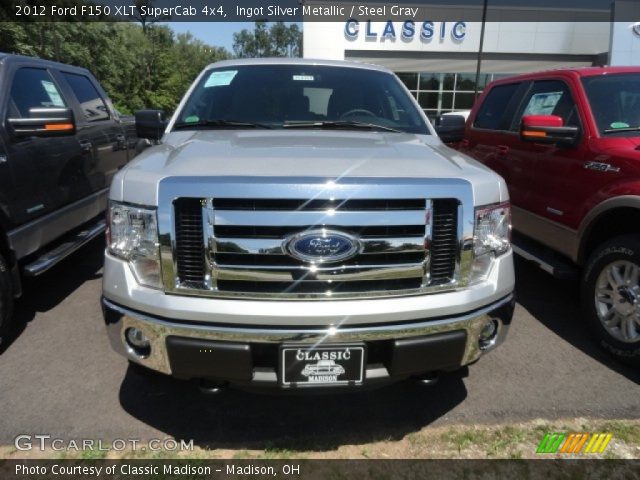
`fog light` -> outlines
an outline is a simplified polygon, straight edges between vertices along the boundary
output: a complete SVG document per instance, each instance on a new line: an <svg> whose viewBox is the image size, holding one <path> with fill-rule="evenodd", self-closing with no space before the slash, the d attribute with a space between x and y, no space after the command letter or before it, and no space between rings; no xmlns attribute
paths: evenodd
<svg viewBox="0 0 640 480"><path fill-rule="evenodd" d="M150 354L151 348L150 340L148 338L140 329L134 328L133 327L126 329L125 334L126 340L129 346L134 352L137 355L141 357L146 357Z"/></svg>
<svg viewBox="0 0 640 480"><path fill-rule="evenodd" d="M498 332L499 328L499 324L498 320L492 319L484 325L480 333L479 338L479 346L481 350L485 350L489 348L494 344L497 337Z"/></svg>

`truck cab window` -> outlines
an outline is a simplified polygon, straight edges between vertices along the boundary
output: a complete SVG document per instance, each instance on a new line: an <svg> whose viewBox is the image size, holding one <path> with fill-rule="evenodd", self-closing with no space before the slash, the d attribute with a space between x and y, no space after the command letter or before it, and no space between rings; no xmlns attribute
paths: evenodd
<svg viewBox="0 0 640 480"><path fill-rule="evenodd" d="M106 104L90 80L86 76L67 73L63 73L64 76L80 104L86 120L90 122L109 119L109 112Z"/></svg>
<svg viewBox="0 0 640 480"><path fill-rule="evenodd" d="M21 68L15 72L10 94L12 110L17 113L22 117L28 117L30 108L57 107L65 107L66 105L59 90L47 70L36 68Z"/></svg>
<svg viewBox="0 0 640 480"><path fill-rule="evenodd" d="M493 88L489 93L477 115L474 124L475 128L494 130L507 130L514 110L508 107L512 104L521 84L515 82L514 84L500 85Z"/></svg>
<svg viewBox="0 0 640 480"><path fill-rule="evenodd" d="M178 117L179 128L187 128L191 125L202 129L210 121L224 121L247 122L273 128L288 128L294 123L341 122L361 123L408 133L430 134L418 110L396 77L386 72L372 71L356 68L341 68L287 65L240 65L231 69L212 69L206 72L189 97ZM308 128L325 128L320 125L309 125Z"/></svg>
<svg viewBox="0 0 640 480"><path fill-rule="evenodd" d="M565 126L580 126L580 123L576 105L566 84L561 81L551 80L553 81L541 81L535 82L533 86L525 98L523 103L524 107L514 127L518 128L522 117L526 115L552 115L561 117Z"/></svg>
<svg viewBox="0 0 640 480"><path fill-rule="evenodd" d="M583 78L582 81L599 131L609 136L638 136L635 128L640 126L640 74L633 72L589 77Z"/></svg>

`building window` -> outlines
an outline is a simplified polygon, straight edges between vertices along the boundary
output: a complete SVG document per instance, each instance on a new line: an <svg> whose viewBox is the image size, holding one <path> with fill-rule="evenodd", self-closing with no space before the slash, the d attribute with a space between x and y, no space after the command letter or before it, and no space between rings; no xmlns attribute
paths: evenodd
<svg viewBox="0 0 640 480"><path fill-rule="evenodd" d="M419 90L427 90L436 91L440 90L441 80L441 74L424 73L420 73L420 77Z"/></svg>
<svg viewBox="0 0 640 480"><path fill-rule="evenodd" d="M439 92L419 92L418 101L423 109L436 110L440 109L439 101L440 97Z"/></svg>
<svg viewBox="0 0 640 480"><path fill-rule="evenodd" d="M454 110L470 110L473 106L475 99L475 94L473 93L459 92L455 92Z"/></svg>
<svg viewBox="0 0 640 480"><path fill-rule="evenodd" d="M418 89L418 73L406 73L402 72L396 74L409 90L414 91Z"/></svg>
<svg viewBox="0 0 640 480"><path fill-rule="evenodd" d="M471 110L475 101L476 73L446 73L424 72L399 72L398 76L411 92L423 109L429 118L433 119L442 113L463 110ZM480 94L487 84L494 80L511 76L511 74L481 74L478 85Z"/></svg>

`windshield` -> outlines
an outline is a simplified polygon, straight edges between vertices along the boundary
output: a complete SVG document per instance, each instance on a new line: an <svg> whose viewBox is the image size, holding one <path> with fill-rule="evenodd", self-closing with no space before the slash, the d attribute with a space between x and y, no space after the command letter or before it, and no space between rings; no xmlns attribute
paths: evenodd
<svg viewBox="0 0 640 480"><path fill-rule="evenodd" d="M582 81L600 133L606 136L621 136L625 137L640 136L640 73L626 73L624 74L612 74L589 77L584 77Z"/></svg>
<svg viewBox="0 0 640 480"><path fill-rule="evenodd" d="M174 128L338 128L395 131L419 134L430 133L418 110L398 79L393 74L367 69L304 65L251 65L213 69L206 72L190 96L177 118Z"/></svg>

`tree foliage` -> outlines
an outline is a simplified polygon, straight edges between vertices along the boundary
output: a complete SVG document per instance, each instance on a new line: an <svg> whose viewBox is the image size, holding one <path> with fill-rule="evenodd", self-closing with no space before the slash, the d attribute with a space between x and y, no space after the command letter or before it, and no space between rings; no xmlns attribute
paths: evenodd
<svg viewBox="0 0 640 480"><path fill-rule="evenodd" d="M144 33L147 33L148 26L154 23L159 22L166 21L170 20L170 16L152 17L144 13L146 11L141 7L153 7L153 0L134 0L134 5L137 11L132 17L141 24Z"/></svg>
<svg viewBox="0 0 640 480"><path fill-rule="evenodd" d="M188 34L176 34L168 27L146 21L144 29L136 23L77 22L0 22L0 51L38 57L87 68L96 76L118 109L125 114L143 108L161 108L169 111L173 110L190 84L206 65L231 56L224 48L210 46Z"/></svg>
<svg viewBox="0 0 640 480"><path fill-rule="evenodd" d="M299 57L302 53L302 33L298 25L292 24L288 26L282 22L277 22L268 27L266 21L257 21L255 25L253 32L245 29L234 34L234 39L233 48L235 55L241 58L268 57Z"/></svg>
<svg viewBox="0 0 640 480"><path fill-rule="evenodd" d="M224 48L210 46L188 34L176 34L167 26L156 23L157 19L135 18L136 22L0 22L0 51L42 58L88 68L101 83L118 109L125 114L144 108L159 108L169 111L173 110L188 87L202 69L208 64L230 57L230 53ZM256 22L253 33L246 29L234 34L234 52L239 57L300 56L302 51L302 33L297 24ZM136 5L151 4L151 0L136 0ZM78 0L59 0L71 4Z"/></svg>

